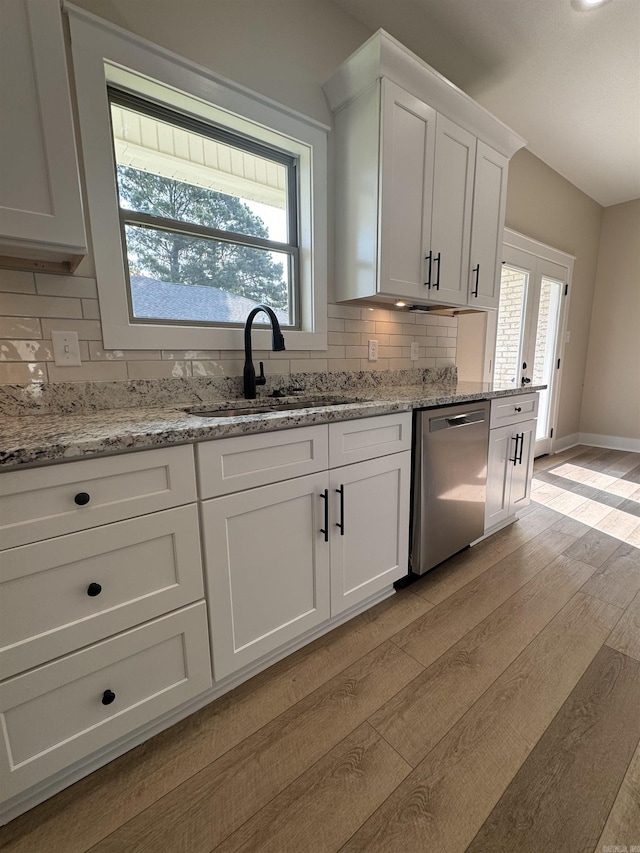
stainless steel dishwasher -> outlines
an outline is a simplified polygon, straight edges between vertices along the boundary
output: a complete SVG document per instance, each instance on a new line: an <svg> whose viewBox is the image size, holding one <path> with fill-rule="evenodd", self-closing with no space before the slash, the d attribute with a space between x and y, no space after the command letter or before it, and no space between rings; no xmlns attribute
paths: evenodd
<svg viewBox="0 0 640 853"><path fill-rule="evenodd" d="M423 574L481 536L484 531L490 404L487 400L436 409L416 410L414 417L414 451L412 501L411 571L416 574Z"/></svg>

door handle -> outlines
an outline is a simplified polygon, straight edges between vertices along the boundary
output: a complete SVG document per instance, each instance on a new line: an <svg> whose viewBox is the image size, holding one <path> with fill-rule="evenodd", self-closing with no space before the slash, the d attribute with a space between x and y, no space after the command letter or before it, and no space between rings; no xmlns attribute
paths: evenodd
<svg viewBox="0 0 640 853"><path fill-rule="evenodd" d="M329 510L328 489L325 489L323 493L320 493L320 498L324 500L324 528L321 528L320 531L324 536L324 541L327 542L329 541L329 533L328 522Z"/></svg>
<svg viewBox="0 0 640 853"><path fill-rule="evenodd" d="M430 251L428 255L425 258L426 261L428 261L428 270L427 281L423 284L430 289L431 285L432 265L433 253Z"/></svg>
<svg viewBox="0 0 640 853"><path fill-rule="evenodd" d="M476 298L478 297L479 283L479 263L473 268L472 272L475 273L475 286L472 290L471 295Z"/></svg>
<svg viewBox="0 0 640 853"><path fill-rule="evenodd" d="M340 529L342 537L345 533L344 512L344 485L341 485L338 489L334 490L340 495L340 521L336 522L336 526Z"/></svg>
<svg viewBox="0 0 640 853"><path fill-rule="evenodd" d="M436 280L433 286L435 289L439 290L440 286L440 280L441 258L441 254L439 251L437 255L434 259L434 264L437 263L437 269Z"/></svg>
<svg viewBox="0 0 640 853"><path fill-rule="evenodd" d="M532 383L531 382L531 379L523 376L521 380L521 384L523 385Z"/></svg>

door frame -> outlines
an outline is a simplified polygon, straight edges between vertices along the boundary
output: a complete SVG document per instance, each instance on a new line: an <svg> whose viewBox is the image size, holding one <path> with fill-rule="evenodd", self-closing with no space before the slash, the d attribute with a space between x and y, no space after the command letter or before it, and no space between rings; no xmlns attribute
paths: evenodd
<svg viewBox="0 0 640 853"><path fill-rule="evenodd" d="M554 381L550 388L549 411L549 427L552 434L545 449L536 449L536 455L553 454L557 440L557 425L561 384L565 358L565 349L574 262L574 256L535 240L505 227L503 234L503 265L505 261L505 253L511 248L530 257L533 271L540 264L539 273L557 279L556 275L544 270L549 263L562 269L566 293L562 298L558 328L558 334L554 356L555 362L561 366L554 370ZM490 313L487 324L487 334L485 352L485 381L491 381L493 374L493 365L495 357L497 330L497 310Z"/></svg>

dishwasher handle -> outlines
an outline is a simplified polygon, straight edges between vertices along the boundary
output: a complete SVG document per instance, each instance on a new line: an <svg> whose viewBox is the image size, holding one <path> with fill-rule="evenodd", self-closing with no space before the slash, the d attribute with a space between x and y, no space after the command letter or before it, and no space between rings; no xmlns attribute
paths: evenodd
<svg viewBox="0 0 640 853"><path fill-rule="evenodd" d="M474 411L462 413L458 415L450 416L446 416L435 418L431 418L429 422L429 432L436 432L442 430L482 423L486 420L486 413L483 409Z"/></svg>

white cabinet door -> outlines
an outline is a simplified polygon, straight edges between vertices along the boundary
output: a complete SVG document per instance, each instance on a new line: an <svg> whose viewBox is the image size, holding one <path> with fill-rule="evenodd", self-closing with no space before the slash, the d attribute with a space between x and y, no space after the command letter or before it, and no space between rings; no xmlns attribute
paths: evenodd
<svg viewBox="0 0 640 853"><path fill-rule="evenodd" d="M0 255L65 261L69 270L87 252L61 20L59 0L2 0L0 11L0 149Z"/></svg>
<svg viewBox="0 0 640 853"><path fill-rule="evenodd" d="M336 615L386 587L408 572L410 452L406 451L333 470L330 477L331 513L331 614Z"/></svg>
<svg viewBox="0 0 640 853"><path fill-rule="evenodd" d="M510 500L510 509L512 513L530 504L530 493L533 470L536 421L532 420L512 428L512 433L517 439L517 445L515 449L517 462L512 468L511 475Z"/></svg>
<svg viewBox="0 0 640 853"><path fill-rule="evenodd" d="M427 263L428 298L433 301L454 305L466 305L468 297L469 250L472 218L473 184L476 137L438 113L436 129L432 229L428 252L431 256Z"/></svg>
<svg viewBox="0 0 640 853"><path fill-rule="evenodd" d="M202 505L202 527L209 601L215 678L220 679L290 641L329 618L329 545L322 530L327 530L325 510L328 497L326 472L314 474L206 501Z"/></svg>
<svg viewBox="0 0 640 853"><path fill-rule="evenodd" d="M411 299L425 299L425 247L429 245L432 207L434 151L436 128L436 111L391 81L383 79L381 85L382 108L381 113L380 202L379 292Z"/></svg>
<svg viewBox="0 0 640 853"><path fill-rule="evenodd" d="M470 259L469 305L476 308L497 309L499 302L502 237L504 227L508 168L508 159L494 150L479 139L476 151Z"/></svg>
<svg viewBox="0 0 640 853"><path fill-rule="evenodd" d="M509 493L515 443L512 439L513 429L509 425L490 430L489 436L488 463L487 474L487 492L485 514L485 531L505 520L509 515Z"/></svg>

